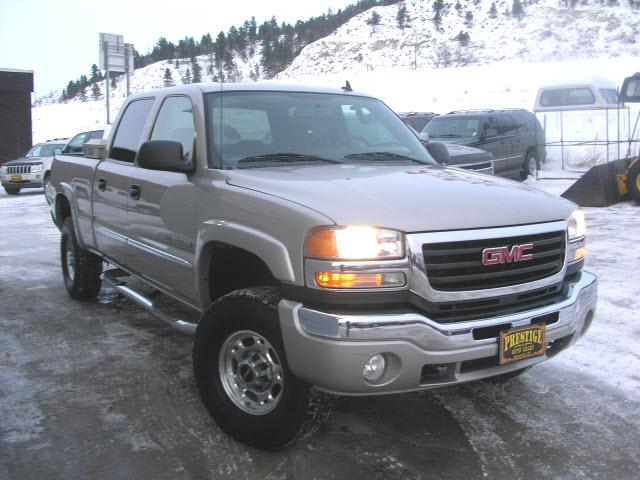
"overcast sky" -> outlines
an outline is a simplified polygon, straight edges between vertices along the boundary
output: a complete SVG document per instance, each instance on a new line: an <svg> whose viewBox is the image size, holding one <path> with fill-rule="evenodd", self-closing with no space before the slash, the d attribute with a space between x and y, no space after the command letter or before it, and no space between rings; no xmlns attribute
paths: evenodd
<svg viewBox="0 0 640 480"><path fill-rule="evenodd" d="M82 74L89 76L91 64L98 63L98 32L122 34L125 42L133 44L140 53L147 53L162 35L175 43L186 36L193 36L197 41L208 31L214 38L220 30L227 31L232 24L238 26L254 15L259 24L275 15L278 21L293 22L322 14L330 8L337 11L356 0L215 0L204 1L188 0L170 1L122 0L90 1L56 0L0 0L0 68L34 70L36 96L44 95L53 90L62 90L70 80L75 80Z"/></svg>

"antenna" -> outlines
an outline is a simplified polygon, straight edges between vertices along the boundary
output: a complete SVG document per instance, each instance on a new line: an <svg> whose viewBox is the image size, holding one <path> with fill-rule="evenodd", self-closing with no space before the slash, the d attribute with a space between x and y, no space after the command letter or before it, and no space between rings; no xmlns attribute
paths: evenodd
<svg viewBox="0 0 640 480"><path fill-rule="evenodd" d="M344 86L341 89L344 91L350 92L353 91L349 81L347 79L346 82Z"/></svg>

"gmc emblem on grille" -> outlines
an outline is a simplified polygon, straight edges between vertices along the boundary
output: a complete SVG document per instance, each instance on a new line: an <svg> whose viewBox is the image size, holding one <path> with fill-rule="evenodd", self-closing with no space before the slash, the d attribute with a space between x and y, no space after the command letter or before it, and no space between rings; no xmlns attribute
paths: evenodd
<svg viewBox="0 0 640 480"><path fill-rule="evenodd" d="M482 265L493 265L516 262L527 261L533 259L533 255L527 252L533 249L533 244L529 243L527 244L515 245L510 248L506 246L501 247L487 248L482 251Z"/></svg>

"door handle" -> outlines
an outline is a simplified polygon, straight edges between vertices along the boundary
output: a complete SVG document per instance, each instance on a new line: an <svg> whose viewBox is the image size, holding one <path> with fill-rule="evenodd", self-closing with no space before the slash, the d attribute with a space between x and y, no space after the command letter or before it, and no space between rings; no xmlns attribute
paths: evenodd
<svg viewBox="0 0 640 480"><path fill-rule="evenodd" d="M107 183L105 178L99 178L97 181L97 186L98 190L103 191L107 190L106 189L106 185Z"/></svg>
<svg viewBox="0 0 640 480"><path fill-rule="evenodd" d="M141 186L137 184L134 184L130 186L129 194L131 198L136 200L140 198L141 190Z"/></svg>

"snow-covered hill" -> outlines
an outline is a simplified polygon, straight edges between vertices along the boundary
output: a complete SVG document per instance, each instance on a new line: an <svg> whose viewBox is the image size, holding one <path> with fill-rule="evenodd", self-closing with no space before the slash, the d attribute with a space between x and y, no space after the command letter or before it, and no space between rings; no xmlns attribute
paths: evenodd
<svg viewBox="0 0 640 480"><path fill-rule="evenodd" d="M640 52L640 9L631 7L625 0L615 7L604 7L599 0L582 0L573 8L567 8L563 0L536 0L524 3L524 16L519 19L504 12L512 10L513 2L504 0L486 0L460 1L458 10L455 2L445 3L440 28L435 26L433 2L421 0L404 0L404 4L411 20L409 28L399 29L396 19L398 5L376 7L355 17L328 36L306 47L287 70L279 74L280 78L337 73L374 71L383 68L413 69L415 63L419 69L447 66L474 65L507 60L534 62L627 55L638 56ZM380 16L380 25L373 26L367 24L374 11ZM456 38L461 32L469 34L468 46L463 46ZM496 15L493 19L490 13L492 2L496 7Z"/></svg>

